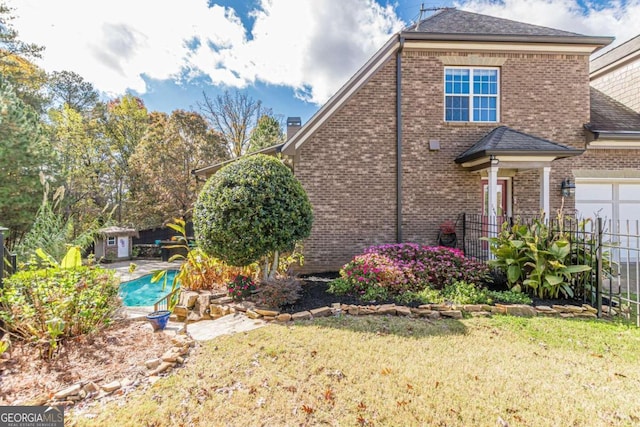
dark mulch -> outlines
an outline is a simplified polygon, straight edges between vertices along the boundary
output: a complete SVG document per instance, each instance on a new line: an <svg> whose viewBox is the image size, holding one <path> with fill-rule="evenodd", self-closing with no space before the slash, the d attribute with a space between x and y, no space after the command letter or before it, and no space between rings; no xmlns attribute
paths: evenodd
<svg viewBox="0 0 640 427"><path fill-rule="evenodd" d="M304 282L301 298L294 304L281 307L281 311L285 313L294 313L331 305L335 303L359 305L394 303L396 301L364 301L354 296L332 294L328 292L328 285L331 280L339 277L336 271L308 276L302 276L301 278ZM544 305L548 306L557 305L576 305L580 306L583 302L581 300L569 299L546 299L532 298L534 306ZM410 306L414 306L418 304L403 304Z"/></svg>

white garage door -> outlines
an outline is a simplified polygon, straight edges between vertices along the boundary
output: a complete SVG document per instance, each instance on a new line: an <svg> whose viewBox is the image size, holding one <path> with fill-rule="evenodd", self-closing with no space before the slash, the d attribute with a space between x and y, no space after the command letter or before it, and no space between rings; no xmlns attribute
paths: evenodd
<svg viewBox="0 0 640 427"><path fill-rule="evenodd" d="M618 259L626 259L625 248L636 249L640 246L640 239L631 236L638 236L640 219L640 181L621 181L599 182L586 180L576 182L576 208L578 216L584 218L590 217L594 218L598 216L604 219L607 228L605 232L618 235L616 244L620 246Z"/></svg>

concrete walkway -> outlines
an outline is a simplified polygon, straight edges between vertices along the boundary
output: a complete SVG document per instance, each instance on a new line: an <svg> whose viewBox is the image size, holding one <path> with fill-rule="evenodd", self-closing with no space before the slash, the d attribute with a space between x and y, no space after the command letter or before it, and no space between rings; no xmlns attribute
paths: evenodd
<svg viewBox="0 0 640 427"><path fill-rule="evenodd" d="M213 320L203 320L187 324L187 332L192 338L198 341L205 341L213 339L219 336L249 331L267 325L266 321L246 317L243 313L235 313ZM115 270L121 281L133 280L158 270L171 269L179 269L182 263L176 262L171 263L153 260L137 260L102 264L104 268ZM127 318L143 320L145 316L153 311L153 307L123 307L122 315ZM165 329L164 333L175 334L184 328L184 323L169 321ZM128 269L133 262L137 266L132 273Z"/></svg>

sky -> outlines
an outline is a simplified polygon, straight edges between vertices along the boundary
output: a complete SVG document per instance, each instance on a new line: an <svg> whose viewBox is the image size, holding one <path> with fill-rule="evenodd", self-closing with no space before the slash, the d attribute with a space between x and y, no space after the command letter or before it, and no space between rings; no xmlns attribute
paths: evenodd
<svg viewBox="0 0 640 427"><path fill-rule="evenodd" d="M236 89L245 92L280 117L299 116L305 122L376 52L393 34L419 18L422 4L427 9L451 7L588 35L617 37L609 49L640 33L640 0L468 0L464 1L366 0L108 0L6 0L16 18L12 23L22 41L45 46L43 58L36 63L47 71L74 71L93 84L105 100L130 93L142 98L148 110L169 113L177 109L198 111L205 92L209 98ZM430 10L422 13L423 18L435 12Z"/></svg>

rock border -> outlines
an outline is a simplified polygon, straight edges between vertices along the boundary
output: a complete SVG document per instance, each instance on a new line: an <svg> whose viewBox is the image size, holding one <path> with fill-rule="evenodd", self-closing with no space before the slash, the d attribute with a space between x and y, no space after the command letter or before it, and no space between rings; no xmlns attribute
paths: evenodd
<svg viewBox="0 0 640 427"><path fill-rule="evenodd" d="M96 381L80 381L73 384L52 394L50 398L44 398L37 402L32 402L31 404L69 407L81 402L86 402L90 400L99 400L120 393L128 392L145 383L153 384L162 376L167 376L174 367L183 365L191 350L195 345L195 340L187 335L176 335L171 338L172 346L159 357L145 361L146 378L133 380L126 378L99 385Z"/></svg>
<svg viewBox="0 0 640 427"><path fill-rule="evenodd" d="M259 307L251 301L234 302L224 291L185 291L181 293L178 305L174 309L173 320L182 321L187 319L191 322L206 319L215 319L230 314L242 312L251 319L261 319L268 322L272 321L283 322L323 317L342 314L357 315L388 315L427 318L433 320L444 318L461 319L466 315L473 317L490 316L494 314L502 314L525 317L542 316L552 316L566 318L597 318L597 310L588 304L576 305L568 305L536 306L525 304L452 304L448 303L434 304L426 304L414 307L393 304L367 305L355 305L335 303L330 307L326 306L291 314L282 312L277 309L265 307ZM615 310L605 306L602 313L606 316L613 316L617 314Z"/></svg>

